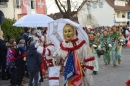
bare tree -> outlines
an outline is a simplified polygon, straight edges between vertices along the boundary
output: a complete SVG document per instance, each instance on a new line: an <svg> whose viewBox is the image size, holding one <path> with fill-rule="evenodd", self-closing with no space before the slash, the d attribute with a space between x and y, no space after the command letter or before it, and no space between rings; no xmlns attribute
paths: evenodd
<svg viewBox="0 0 130 86"><path fill-rule="evenodd" d="M55 2L60 12L63 16L63 18L69 18L74 15L78 8L80 7L83 2L79 5L78 1L79 1L81 0L77 0L77 4L75 0L74 4L71 0L65 0L67 1L64 0L64 2L60 0L55 0ZM73 6L73 10L72 8ZM87 1L88 0L86 0L86 1ZM75 12L74 13L74 11L75 11Z"/></svg>

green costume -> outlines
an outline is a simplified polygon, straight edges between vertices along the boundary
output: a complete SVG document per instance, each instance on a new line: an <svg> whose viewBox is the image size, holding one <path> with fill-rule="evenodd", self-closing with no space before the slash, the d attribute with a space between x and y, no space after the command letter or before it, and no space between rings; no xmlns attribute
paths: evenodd
<svg viewBox="0 0 130 86"><path fill-rule="evenodd" d="M96 40L90 40L89 44L90 42L90 47L95 58L94 63L94 71L98 71L99 70L98 59L97 50L96 52L97 48L95 48L94 49L93 44L98 45Z"/></svg>
<svg viewBox="0 0 130 86"><path fill-rule="evenodd" d="M111 51L112 53L112 57L113 65L116 66L119 64L117 63L121 61L121 47L122 47L119 42L119 38L121 37L121 34L117 32L115 33L110 34L110 36L112 47Z"/></svg>
<svg viewBox="0 0 130 86"><path fill-rule="evenodd" d="M109 47L110 41L110 37L108 36L103 36L101 39L100 46L101 44L102 49L104 52L103 56L104 62L106 65L109 64L110 64L111 58L111 53L110 48L112 47Z"/></svg>

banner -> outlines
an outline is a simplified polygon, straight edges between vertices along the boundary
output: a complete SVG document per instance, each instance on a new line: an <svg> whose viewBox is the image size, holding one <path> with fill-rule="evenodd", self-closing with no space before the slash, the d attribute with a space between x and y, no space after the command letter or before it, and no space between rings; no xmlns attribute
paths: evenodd
<svg viewBox="0 0 130 86"><path fill-rule="evenodd" d="M36 0L36 13L41 14L46 14L46 5L45 0Z"/></svg>
<svg viewBox="0 0 130 86"><path fill-rule="evenodd" d="M31 12L31 0L20 0L21 6L21 10L22 14L30 14Z"/></svg>

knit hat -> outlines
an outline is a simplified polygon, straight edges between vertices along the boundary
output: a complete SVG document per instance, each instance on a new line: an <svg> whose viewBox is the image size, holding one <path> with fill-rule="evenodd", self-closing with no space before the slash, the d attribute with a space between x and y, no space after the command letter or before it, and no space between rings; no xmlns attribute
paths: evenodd
<svg viewBox="0 0 130 86"><path fill-rule="evenodd" d="M19 44L24 43L25 43L25 40L23 39L22 38L19 42Z"/></svg>
<svg viewBox="0 0 130 86"><path fill-rule="evenodd" d="M36 49L35 44L37 43L35 42L31 42L30 45L30 50L32 50Z"/></svg>

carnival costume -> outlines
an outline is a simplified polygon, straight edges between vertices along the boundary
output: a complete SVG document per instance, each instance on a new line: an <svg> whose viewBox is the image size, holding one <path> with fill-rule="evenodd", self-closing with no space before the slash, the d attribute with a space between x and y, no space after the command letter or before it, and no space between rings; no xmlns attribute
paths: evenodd
<svg viewBox="0 0 130 86"><path fill-rule="evenodd" d="M55 47L53 43L52 44L51 40L47 39L50 41L46 43L48 44L44 47L38 46L37 51L42 54L42 60L43 58L41 67L43 75L45 76L46 74L47 68L48 70L48 74L49 86L59 86L59 80L60 70L60 66L56 66L54 65L55 63L53 58L52 57L53 52L55 51Z"/></svg>
<svg viewBox="0 0 130 86"><path fill-rule="evenodd" d="M98 60L98 56L97 52L98 48L98 41L97 43L96 39L92 40L90 40L90 45L89 43L90 47L90 48L95 58L94 63L94 68L93 73L96 74L97 74L97 73L99 69Z"/></svg>
<svg viewBox="0 0 130 86"><path fill-rule="evenodd" d="M107 34L107 36L103 36L101 39L101 42L100 42L102 49L104 52L103 57L105 65L110 64L111 58L111 51L110 50L112 46L110 43L110 38Z"/></svg>
<svg viewBox="0 0 130 86"><path fill-rule="evenodd" d="M94 57L91 52L90 49L89 45L87 44L85 40L82 40L78 39L76 29L71 25L65 25L63 30L64 38L65 39L61 44L60 42L60 47L53 55L54 58L57 59L63 59L64 63L63 62L64 66L64 86L93 86L93 80L92 76L93 64ZM70 33L74 33L73 35ZM66 37L68 37L68 41L67 39ZM71 38L73 39L70 39Z"/></svg>
<svg viewBox="0 0 130 86"><path fill-rule="evenodd" d="M120 65L121 57L121 53L122 41L123 43L121 36L122 35L118 32L114 33L114 31L110 36L112 47L111 52L112 50L112 58L114 67L116 67L119 63Z"/></svg>

